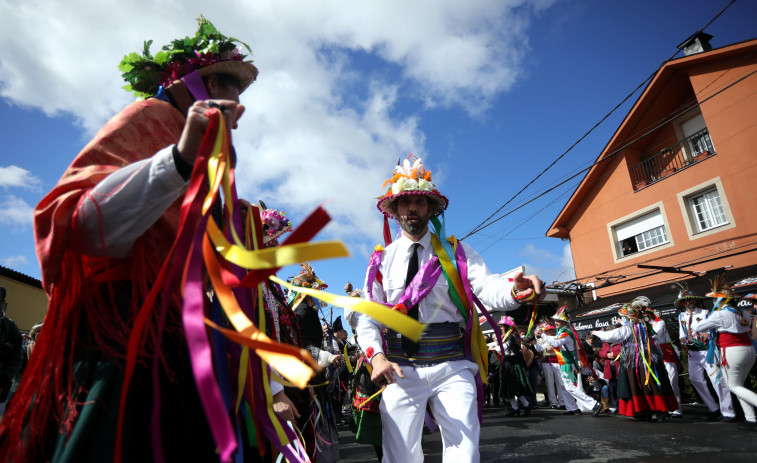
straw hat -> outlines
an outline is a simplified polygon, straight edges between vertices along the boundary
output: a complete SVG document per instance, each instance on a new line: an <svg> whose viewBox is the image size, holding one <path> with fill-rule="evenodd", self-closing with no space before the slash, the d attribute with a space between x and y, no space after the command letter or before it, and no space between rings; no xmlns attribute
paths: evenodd
<svg viewBox="0 0 757 463"><path fill-rule="evenodd" d="M201 16L198 20L198 29L194 36L177 39L164 46L153 56L149 49L153 40L145 41L142 53L131 53L125 56L119 65L123 77L127 84L124 89L134 93L137 97L147 98L157 94L161 86L166 89L174 85L181 84L181 79L195 71L202 77L214 74L229 74L239 81L241 94L258 76L258 69L253 65L251 60L245 60L247 55L242 54L242 46L251 55L251 49L247 44L232 37L227 37L218 31L210 21Z"/></svg>
<svg viewBox="0 0 757 463"><path fill-rule="evenodd" d="M396 166L392 177L384 182L383 187L390 186L385 194L378 199L377 207L385 216L397 218L394 206L395 201L401 196L414 195L423 195L427 197L432 211L432 218L442 213L448 207L448 199L439 192L431 181L431 172L425 169L420 158L416 158L411 165L410 161L410 155L401 165Z"/></svg>

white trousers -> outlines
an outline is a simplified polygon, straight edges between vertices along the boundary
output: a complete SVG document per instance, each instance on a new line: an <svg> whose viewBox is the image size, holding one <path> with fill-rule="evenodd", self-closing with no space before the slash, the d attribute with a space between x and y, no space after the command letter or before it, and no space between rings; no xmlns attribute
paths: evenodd
<svg viewBox="0 0 757 463"><path fill-rule="evenodd" d="M690 351L688 355L688 367L689 379L699 395L707 406L709 411L713 412L719 410L724 417L735 417L735 411L732 403L731 394L724 379L717 380L719 369L713 365L708 364L705 362L707 351ZM712 396L707 385L707 381L705 373L709 378L718 397L719 405Z"/></svg>
<svg viewBox="0 0 757 463"><path fill-rule="evenodd" d="M754 423L757 419L755 415L755 407L757 407L757 394L744 386L743 385L751 369L755 362L755 349L751 346L733 346L725 348L725 359L727 364L721 367L729 389L738 399L743 409L746 421Z"/></svg>
<svg viewBox="0 0 757 463"><path fill-rule="evenodd" d="M559 394L561 388L562 382L560 374L559 364L543 362L542 367L547 394L550 405L557 405L561 406L566 404L564 404L563 394Z"/></svg>
<svg viewBox="0 0 757 463"><path fill-rule="evenodd" d="M394 376L397 382L387 387L382 394L381 408L383 463L419 463L424 460L421 440L427 403L440 429L444 450L443 462L476 463L480 461L479 446L480 426L478 417L477 394L474 374L477 370L476 364L467 360L459 360L428 367L402 367L405 379Z"/></svg>
<svg viewBox="0 0 757 463"><path fill-rule="evenodd" d="M681 415L683 411L682 409L680 395L680 389L678 380L679 376L677 364L672 362L664 362L665 367L669 381L671 385L673 392L678 404L678 409L673 413L677 415Z"/></svg>
<svg viewBox="0 0 757 463"><path fill-rule="evenodd" d="M561 376L563 388L567 393L565 394L564 400L567 411L573 411L577 410L588 411L593 409L597 402L587 394L584 392L583 388L576 385L570 378L567 373L561 372ZM578 374L577 379L579 385L581 382L581 378Z"/></svg>

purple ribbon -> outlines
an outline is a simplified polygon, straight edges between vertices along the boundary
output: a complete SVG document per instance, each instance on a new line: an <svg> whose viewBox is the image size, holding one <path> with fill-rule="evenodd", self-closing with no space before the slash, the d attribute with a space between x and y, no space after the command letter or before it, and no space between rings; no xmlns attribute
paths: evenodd
<svg viewBox="0 0 757 463"><path fill-rule="evenodd" d="M208 93L202 78L197 70L196 70L181 78L188 90L196 100L207 100L211 98Z"/></svg>
<svg viewBox="0 0 757 463"><path fill-rule="evenodd" d="M221 462L230 462L232 454L236 448L236 437L214 373L211 349L204 320L204 302L205 296L202 281L202 245L203 233L197 233L186 272L186 280L184 290L184 307L182 313L182 317L187 345L190 355L193 372L199 396L212 434L217 444ZM204 231L204 226L199 228Z"/></svg>

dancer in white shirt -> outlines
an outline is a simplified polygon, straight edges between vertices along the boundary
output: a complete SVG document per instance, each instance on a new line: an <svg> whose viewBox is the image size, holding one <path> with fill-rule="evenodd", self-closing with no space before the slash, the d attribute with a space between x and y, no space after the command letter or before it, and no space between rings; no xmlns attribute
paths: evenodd
<svg viewBox="0 0 757 463"><path fill-rule="evenodd" d="M701 306L704 297L696 295L683 287L674 303L677 307L685 309L678 315L681 348L688 361L688 372L690 381L708 408L707 421L713 421L722 415L721 421L731 422L736 420L730 392L724 380L719 373L719 369L715 365L706 363L707 345L709 341L709 334L695 331L691 329L692 323L701 321L707 318L708 311ZM708 387L706 378L709 378L718 397L718 403L712 396Z"/></svg>
<svg viewBox="0 0 757 463"><path fill-rule="evenodd" d="M435 189L429 173L418 158L412 165L408 160L395 169L390 188L377 205L385 216L385 239L389 240L388 218L398 219L402 231L401 237L373 254L366 278L366 295L372 300L386 304L428 325L418 345L390 331L383 339L381 325L364 315L360 316L357 329L358 342L373 366L372 378L374 382L388 384L382 395L381 408L384 462L423 462L421 439L425 413L428 406L441 430L445 462L476 462L480 460L478 448L483 389L481 369L488 368L486 345L478 325L478 316L473 305L475 296L487 306L501 310L514 310L520 306L520 299L541 297L543 284L535 275L517 274L511 283L490 272L480 255L466 244L443 236L442 224L434 219L435 233L429 231L429 221L441 215L449 201ZM461 327L467 319L465 336Z"/></svg>
<svg viewBox="0 0 757 463"><path fill-rule="evenodd" d="M731 287L725 281L724 274L720 274L713 282L713 291L706 296L716 298L715 307L712 313L704 320L692 322L692 330L699 332L710 331L710 343L713 344L713 335L717 332L717 341L718 355L716 359L719 363L729 389L738 399L744 412L745 420L749 423L753 424L757 423L755 412L757 405L757 394L743 385L755 361L755 351L750 338L750 314L744 310L736 308L730 302L736 299Z"/></svg>

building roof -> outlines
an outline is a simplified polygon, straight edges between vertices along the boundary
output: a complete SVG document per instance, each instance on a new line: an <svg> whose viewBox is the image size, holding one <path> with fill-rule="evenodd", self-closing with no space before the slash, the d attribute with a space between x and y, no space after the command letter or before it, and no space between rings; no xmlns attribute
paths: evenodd
<svg viewBox="0 0 757 463"><path fill-rule="evenodd" d="M684 92L691 87L687 83L689 79L688 74L680 71L697 65L757 51L757 38L704 52L694 54L664 63L633 106L598 157L594 164L587 172L581 182L546 232L547 237L569 238L568 224L575 213L579 211L582 203L603 176L604 171L619 161L620 157L615 156L637 141L654 132L654 129L642 134L639 132L643 119L655 105L657 98L663 91L669 93L673 91Z"/></svg>
<svg viewBox="0 0 757 463"><path fill-rule="evenodd" d="M1 276L41 289L42 287L41 281L32 277L3 266L0 266L0 276Z"/></svg>

